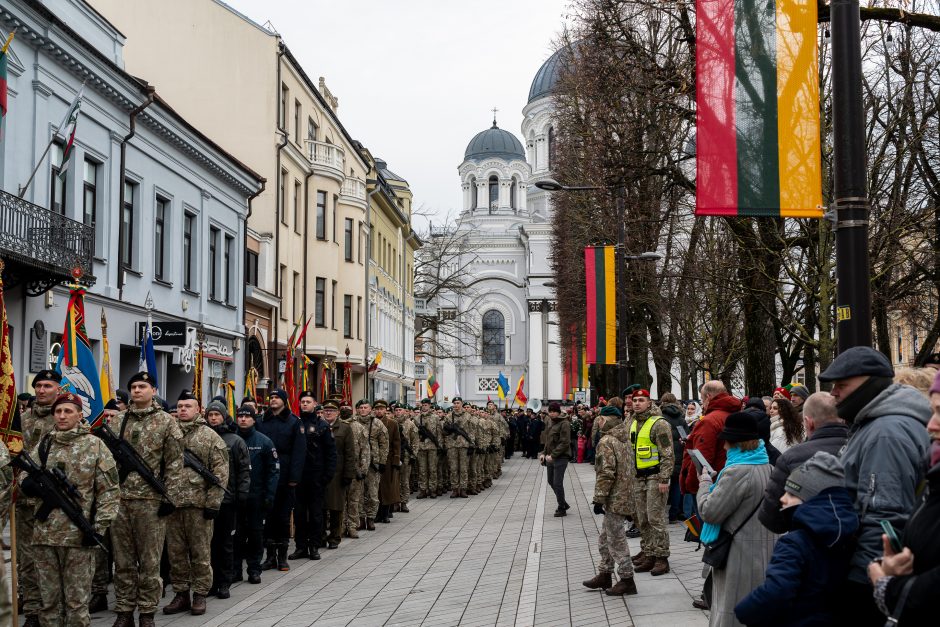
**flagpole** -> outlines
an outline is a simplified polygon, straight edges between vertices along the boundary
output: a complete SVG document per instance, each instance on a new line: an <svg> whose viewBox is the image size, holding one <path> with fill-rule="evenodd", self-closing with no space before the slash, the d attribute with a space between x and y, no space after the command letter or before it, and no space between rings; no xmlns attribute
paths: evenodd
<svg viewBox="0 0 940 627"><path fill-rule="evenodd" d="M81 99L86 81L83 81L82 86L66 114L66 117L50 138L41 156L33 169L27 182L19 189L18 197L22 199L30 186L38 170L44 161L52 145L58 136L59 132L68 121L76 102ZM3 49L6 50L6 44Z"/></svg>

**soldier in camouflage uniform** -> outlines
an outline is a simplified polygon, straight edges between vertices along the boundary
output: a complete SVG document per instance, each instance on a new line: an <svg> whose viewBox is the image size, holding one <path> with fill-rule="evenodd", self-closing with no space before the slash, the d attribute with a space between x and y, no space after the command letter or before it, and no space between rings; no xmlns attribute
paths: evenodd
<svg viewBox="0 0 940 627"><path fill-rule="evenodd" d="M437 445L425 436L421 435L419 427L422 426L436 439L439 444L443 442L439 419L431 409L431 402L429 398L424 398L420 404L420 412L416 419L416 430L418 434L418 444L416 448L417 457L419 499L428 498L436 498L439 490L438 467L438 452Z"/></svg>
<svg viewBox="0 0 940 627"><path fill-rule="evenodd" d="M409 410L400 404L395 409L395 418L401 426L401 437L403 442L407 441L415 455L417 455L419 440L417 427L411 418ZM406 513L410 512L407 506L409 501L411 489L411 467L414 460L402 443L402 466L400 472L400 504L399 511Z"/></svg>
<svg viewBox="0 0 940 627"><path fill-rule="evenodd" d="M344 515L344 537L358 538L357 530L360 522L360 508L363 497L365 479L368 473L369 459L369 439L368 432L358 419L354 419L352 408L344 406L341 410L341 420L350 426L353 434L354 448L354 462L356 466L356 473L353 481L346 492Z"/></svg>
<svg viewBox="0 0 940 627"><path fill-rule="evenodd" d="M184 465L182 473L182 485L175 511L167 519L167 545L170 567L170 574L175 597L163 610L164 614L175 614L189 610L192 615L203 615L206 610L206 598L212 585L211 546L213 523L219 513L224 494L222 486L228 486L229 464L229 452L224 440L208 425L200 412L200 404L197 398L185 390L177 401L177 419L183 435L182 444L185 451L192 454L220 482L219 486L212 485L193 469Z"/></svg>
<svg viewBox="0 0 940 627"><path fill-rule="evenodd" d="M453 408L449 416L442 421L442 429L445 434L444 439L447 450L447 456L451 486L453 490L450 498L466 498L468 493L468 448L473 445L462 436L455 433L447 433L446 429L449 424L462 428L472 439L474 430L470 422L469 416L463 409L463 400L459 397L453 397Z"/></svg>
<svg viewBox="0 0 940 627"><path fill-rule="evenodd" d="M598 543L598 548L601 558L598 575L582 584L591 589L604 588L609 596L638 593L633 577L634 571L626 536L625 527L626 517L632 509L633 494L631 488L633 484L632 476L635 472L629 431L623 429L619 409L612 406L604 406L599 417L601 438L596 451L595 462L596 481L593 502L594 513L604 515L604 520ZM615 565L620 577L616 585L611 585Z"/></svg>
<svg viewBox="0 0 940 627"><path fill-rule="evenodd" d="M0 444L0 524L5 524L8 517L12 497L13 475L9 452L6 444ZM6 580L6 566L0 568L0 625L12 625L12 603L9 584Z"/></svg>
<svg viewBox="0 0 940 627"><path fill-rule="evenodd" d="M45 435L29 455L44 468L58 468L75 488L85 519L92 524L97 535L103 534L117 515L120 494L117 469L113 457L104 442L92 434L88 425L83 423L82 400L77 394L69 393L58 397L53 406L55 426L53 431ZM41 599L40 624L86 627L90 624L88 607L95 564L93 542L58 508L54 508L45 521L33 520L33 548ZM23 489L28 492L30 486L25 479Z"/></svg>
<svg viewBox="0 0 940 627"><path fill-rule="evenodd" d="M32 542L35 509L40 505L37 499L24 497L16 499L15 508L15 522L17 541L17 578L23 602L20 608L26 619L23 627L38 627L39 623L40 599L38 577L33 559ZM31 409L21 416L21 421L24 450L32 450L46 434L54 429L52 406L60 392L61 375L53 370L44 370L36 375L32 384L36 397Z"/></svg>
<svg viewBox="0 0 940 627"><path fill-rule="evenodd" d="M159 574L161 555L166 535L166 517L172 513L180 499L182 484L183 456L182 434L176 420L162 409L154 399L153 377L144 371L132 376L128 383L131 405L115 417L114 424L120 437L130 443L158 479L161 474L170 501L165 500L137 473L128 474L121 484L121 501L117 517L111 527L113 554L115 563L114 582L116 600L114 611L118 614L113 627L134 627L133 611L139 609L139 627L154 627L154 617L163 587Z"/></svg>
<svg viewBox="0 0 940 627"><path fill-rule="evenodd" d="M389 454L389 435L387 429L380 419L373 415L371 404L363 398L356 405L358 420L367 432L369 445L368 446L369 458L368 469L364 485L363 496L360 509L360 520L359 529L375 530L374 522L379 509L379 485Z"/></svg>
<svg viewBox="0 0 940 627"><path fill-rule="evenodd" d="M671 426L658 412L652 404L648 390L640 389L633 393L633 419L630 425L631 440L634 444L636 476L634 499L636 511L636 523L641 533L641 553L633 560L636 572L649 572L655 577L669 572L668 558L670 554L669 537L667 528L668 512L668 490L675 461Z"/></svg>
<svg viewBox="0 0 940 627"><path fill-rule="evenodd" d="M467 488L466 493L471 496L479 494L480 490L478 470L481 457L478 451L478 446L480 442L479 421L476 415L476 410L472 407L464 405L463 410L466 424L464 429L470 436L472 441L467 448Z"/></svg>
<svg viewBox="0 0 940 627"><path fill-rule="evenodd" d="M445 492L453 489L451 482L449 468L449 462L446 441L442 430L442 426L446 417L446 413L439 406L435 406L435 415L437 419L440 433L438 441L442 445L437 454L438 462L438 485L437 496L442 496Z"/></svg>

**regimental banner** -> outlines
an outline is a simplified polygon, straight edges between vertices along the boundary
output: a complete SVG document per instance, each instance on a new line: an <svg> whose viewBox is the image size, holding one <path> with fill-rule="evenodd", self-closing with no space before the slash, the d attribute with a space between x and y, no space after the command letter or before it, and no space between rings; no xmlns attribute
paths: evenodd
<svg viewBox="0 0 940 627"><path fill-rule="evenodd" d="M615 252L614 246L590 246L585 248L585 278L587 295L586 302L586 354L587 364L616 364L616 299Z"/></svg>
<svg viewBox="0 0 940 627"><path fill-rule="evenodd" d="M695 215L822 218L819 84L818 79L817 0L696 0L697 133L696 138L697 186Z"/></svg>
<svg viewBox="0 0 940 627"><path fill-rule="evenodd" d="M10 453L15 456L22 451L23 445L12 356L10 342L8 322L6 312L3 293L4 288L2 278L3 262L0 260L0 439L8 448Z"/></svg>
<svg viewBox="0 0 940 627"><path fill-rule="evenodd" d="M564 359L563 391L566 399L574 398L575 392L588 388L588 371L585 335L580 324L571 324L568 331L567 348Z"/></svg>

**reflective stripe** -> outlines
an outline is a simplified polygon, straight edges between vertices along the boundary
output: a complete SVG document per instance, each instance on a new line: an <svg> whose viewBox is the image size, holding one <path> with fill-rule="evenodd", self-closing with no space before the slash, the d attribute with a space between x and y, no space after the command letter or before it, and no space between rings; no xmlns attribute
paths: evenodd
<svg viewBox="0 0 940 627"><path fill-rule="evenodd" d="M635 420L631 427L631 439L634 443L636 466L638 470L652 468L659 465L659 451L658 447L652 440L650 436L653 425L662 418L658 416L651 416L645 422L637 435L637 423Z"/></svg>

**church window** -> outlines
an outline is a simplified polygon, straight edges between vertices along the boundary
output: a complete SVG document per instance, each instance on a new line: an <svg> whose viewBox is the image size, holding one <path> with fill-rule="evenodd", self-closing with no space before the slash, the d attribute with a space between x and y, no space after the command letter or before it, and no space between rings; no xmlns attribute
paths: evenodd
<svg viewBox="0 0 940 627"><path fill-rule="evenodd" d="M501 365L505 363L505 323L504 316L498 310L490 310L484 314L482 321L482 347L483 351L482 362L485 365Z"/></svg>
<svg viewBox="0 0 940 627"><path fill-rule="evenodd" d="M499 180L497 176L493 175L490 176L488 181L489 191L489 205L490 209L498 208L499 202Z"/></svg>
<svg viewBox="0 0 940 627"><path fill-rule="evenodd" d="M553 128L549 126L548 133L548 145L547 164L549 169L552 167L554 156L555 139L554 136Z"/></svg>
<svg viewBox="0 0 940 627"><path fill-rule="evenodd" d="M512 180L510 192L510 206L513 210L517 210L517 192L518 190L517 181L515 177Z"/></svg>
<svg viewBox="0 0 940 627"><path fill-rule="evenodd" d="M475 177L471 177L469 181L470 195L470 209L474 211L477 207L477 182Z"/></svg>

